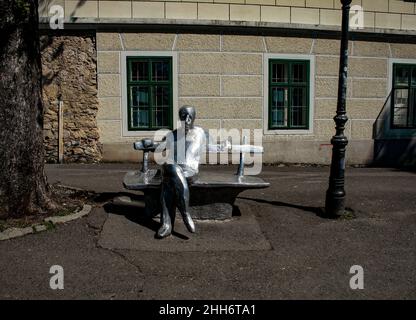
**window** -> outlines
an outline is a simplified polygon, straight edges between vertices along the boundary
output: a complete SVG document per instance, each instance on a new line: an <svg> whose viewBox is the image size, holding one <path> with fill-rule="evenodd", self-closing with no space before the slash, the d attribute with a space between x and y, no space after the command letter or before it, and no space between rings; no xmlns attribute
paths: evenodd
<svg viewBox="0 0 416 320"><path fill-rule="evenodd" d="M291 60L269 59L269 110L268 122L269 130L284 129L309 129L309 95L310 85L309 80L310 64L309 60Z"/></svg>
<svg viewBox="0 0 416 320"><path fill-rule="evenodd" d="M127 57L127 93L128 123L128 130L136 131L141 130L155 130L163 128L172 129L173 92L172 85L172 57Z"/></svg>
<svg viewBox="0 0 416 320"><path fill-rule="evenodd" d="M394 64L393 67L392 106L392 128L416 128L416 65L408 64Z"/></svg>

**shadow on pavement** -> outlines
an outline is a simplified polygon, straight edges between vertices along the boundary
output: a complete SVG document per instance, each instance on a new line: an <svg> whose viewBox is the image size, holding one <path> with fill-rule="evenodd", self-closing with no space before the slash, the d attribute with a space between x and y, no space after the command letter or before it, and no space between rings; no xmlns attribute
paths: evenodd
<svg viewBox="0 0 416 320"><path fill-rule="evenodd" d="M105 194L103 198L109 197L107 200L108 202L103 207L106 212L112 214L121 215L125 217L130 221L140 225L151 230L155 232L155 238L157 238L156 233L160 227L160 223L156 221L151 217L147 216L145 212L144 197L141 195L137 195L125 193L115 193L110 197L110 192L109 194ZM132 204L115 203L111 201L120 196L127 196L131 198ZM189 240L189 237L186 236L173 230L172 235L184 240Z"/></svg>
<svg viewBox="0 0 416 320"><path fill-rule="evenodd" d="M98 203L105 203L114 200L115 198L122 197L129 197L132 201L139 202L144 202L144 197L145 196L127 192L101 192L103 193L98 193L94 198L93 200Z"/></svg>
<svg viewBox="0 0 416 320"><path fill-rule="evenodd" d="M287 203L285 202L269 200L251 198L243 197L238 197L238 199L242 199L246 200L255 201L255 202L268 204L273 206L282 207L286 207L298 209L307 212L312 213L321 218L326 219L335 219L330 217L326 215L323 207L319 207L305 206Z"/></svg>

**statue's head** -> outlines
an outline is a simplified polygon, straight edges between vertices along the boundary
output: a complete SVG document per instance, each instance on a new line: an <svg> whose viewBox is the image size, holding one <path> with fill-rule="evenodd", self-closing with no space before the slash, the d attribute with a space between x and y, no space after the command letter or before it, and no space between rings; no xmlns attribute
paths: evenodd
<svg viewBox="0 0 416 320"><path fill-rule="evenodd" d="M196 114L195 108L191 106L182 106L179 110L179 117L180 121L183 121L185 126L185 131L187 132L188 130L193 128Z"/></svg>

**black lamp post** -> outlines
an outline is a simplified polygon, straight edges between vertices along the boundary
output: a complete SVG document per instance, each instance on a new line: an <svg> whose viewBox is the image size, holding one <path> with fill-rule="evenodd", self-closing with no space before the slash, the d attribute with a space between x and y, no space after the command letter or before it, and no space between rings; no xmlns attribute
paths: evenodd
<svg viewBox="0 0 416 320"><path fill-rule="evenodd" d="M348 120L346 113L347 80L348 62L348 46L349 24L349 17L351 0L341 0L342 6L342 32L340 56L339 78L337 108L336 115L334 118L336 125L336 134L332 137L331 142L333 146L329 185L326 195L325 211L328 216L336 217L342 215L345 210L345 196L344 183L345 161L345 153L348 140L344 133L345 125Z"/></svg>

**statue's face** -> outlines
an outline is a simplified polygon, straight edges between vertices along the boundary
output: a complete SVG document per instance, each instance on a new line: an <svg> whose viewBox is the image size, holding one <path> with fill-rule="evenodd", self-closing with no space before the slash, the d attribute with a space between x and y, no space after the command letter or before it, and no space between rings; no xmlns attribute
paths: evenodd
<svg viewBox="0 0 416 320"><path fill-rule="evenodd" d="M189 130L189 129L193 128L193 126L195 115L194 109L191 107L184 107L180 109L179 114L180 121L183 121L185 125L185 130Z"/></svg>

